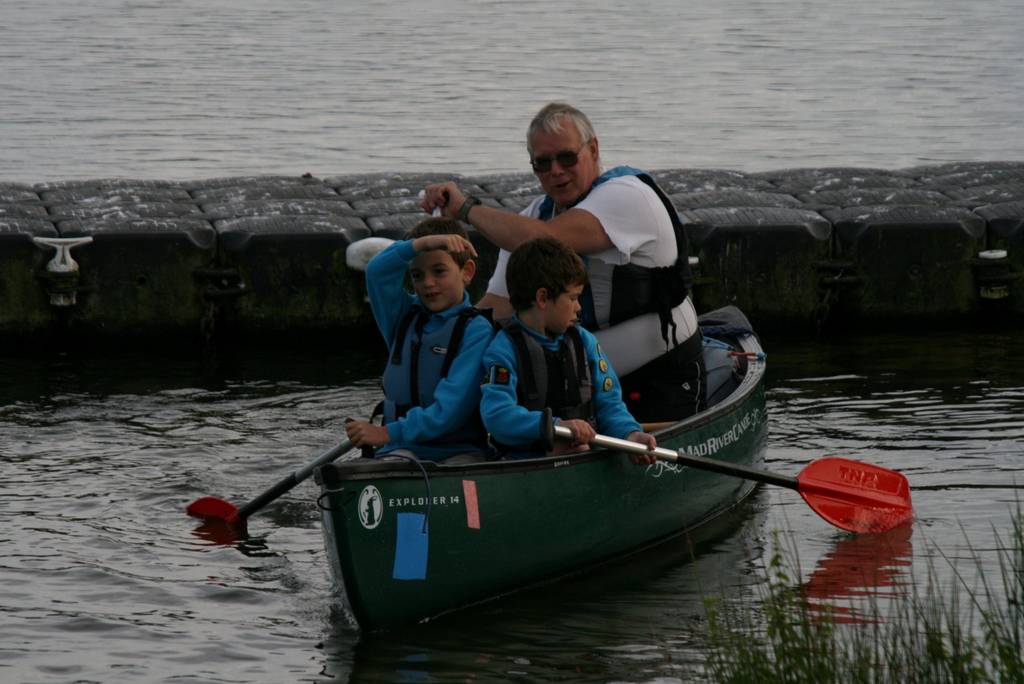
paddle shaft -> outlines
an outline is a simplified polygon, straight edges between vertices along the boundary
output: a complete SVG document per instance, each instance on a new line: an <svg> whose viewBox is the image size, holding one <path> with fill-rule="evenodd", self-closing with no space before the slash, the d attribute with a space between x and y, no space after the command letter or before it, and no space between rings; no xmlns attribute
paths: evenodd
<svg viewBox="0 0 1024 684"><path fill-rule="evenodd" d="M698 456L686 455L676 451L659 447L652 451L642 444L597 434L590 444L597 446L638 454L653 454L659 459L683 464L695 468L783 487L799 491L799 484L797 478L769 472L746 466ZM554 426L556 437L572 439L572 431L562 426Z"/></svg>
<svg viewBox="0 0 1024 684"><path fill-rule="evenodd" d="M346 440L324 452L311 462L302 468L293 472L259 495L239 508L236 517L241 520L246 518L262 508L267 504L287 492L306 479L318 468L334 460L349 450L352 446L351 440Z"/></svg>

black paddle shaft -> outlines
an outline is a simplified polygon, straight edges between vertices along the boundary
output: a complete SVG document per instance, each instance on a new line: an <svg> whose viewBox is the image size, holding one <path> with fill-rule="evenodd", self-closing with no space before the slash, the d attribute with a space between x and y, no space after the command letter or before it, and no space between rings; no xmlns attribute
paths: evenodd
<svg viewBox="0 0 1024 684"><path fill-rule="evenodd" d="M797 478L761 470L748 466L726 462L699 456L686 455L680 452L670 452L675 456L672 460L696 468L733 476L745 479L783 487L798 491L800 486Z"/></svg>
<svg viewBox="0 0 1024 684"><path fill-rule="evenodd" d="M345 441L326 451L304 467L293 472L259 495L239 508L236 515L239 520L243 520L293 488L298 484L306 479L318 468L334 460L351 448L352 444L350 440Z"/></svg>

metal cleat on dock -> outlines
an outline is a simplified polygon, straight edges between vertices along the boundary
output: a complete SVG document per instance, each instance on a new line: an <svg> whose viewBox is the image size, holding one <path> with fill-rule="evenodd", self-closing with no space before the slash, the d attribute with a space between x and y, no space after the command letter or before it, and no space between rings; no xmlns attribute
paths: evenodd
<svg viewBox="0 0 1024 684"><path fill-rule="evenodd" d="M56 251L54 256L47 264L46 271L41 277L45 280L47 292L50 297L50 304L59 307L68 307L76 304L76 294L78 289L79 269L78 263L71 257L71 249L92 242L93 237L61 238L53 238L33 237L33 242L37 245L43 247L53 247Z"/></svg>
<svg viewBox="0 0 1024 684"><path fill-rule="evenodd" d="M1010 297L1012 284L1020 278L1020 274L1013 272L1006 249L982 250L972 262L980 298L984 300L1004 300Z"/></svg>

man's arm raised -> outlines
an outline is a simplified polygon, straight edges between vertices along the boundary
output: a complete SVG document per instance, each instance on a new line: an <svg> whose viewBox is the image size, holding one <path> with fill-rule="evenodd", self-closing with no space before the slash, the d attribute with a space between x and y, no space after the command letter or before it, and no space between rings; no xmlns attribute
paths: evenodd
<svg viewBox="0 0 1024 684"><path fill-rule="evenodd" d="M596 217L585 210L571 209L547 222L511 212L479 204L471 208L467 219L484 237L497 246L510 252L525 242L538 237L549 236L560 240L579 254L590 254L610 249L614 246ZM427 186L421 207L429 213L439 206L444 215L451 218L458 218L458 213L466 198L453 181Z"/></svg>

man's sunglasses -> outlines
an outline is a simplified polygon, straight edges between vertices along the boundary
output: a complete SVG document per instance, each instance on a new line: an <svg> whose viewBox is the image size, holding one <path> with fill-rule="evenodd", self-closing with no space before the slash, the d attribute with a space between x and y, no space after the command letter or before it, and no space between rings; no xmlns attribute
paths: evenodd
<svg viewBox="0 0 1024 684"><path fill-rule="evenodd" d="M551 170L553 162L557 161L560 167L564 169L573 167L578 163L579 157L579 153L587 143L583 143L576 151L568 150L564 150L557 153L552 157L551 156L539 157L531 159L531 165L535 173L545 173Z"/></svg>

